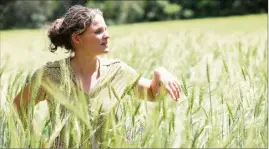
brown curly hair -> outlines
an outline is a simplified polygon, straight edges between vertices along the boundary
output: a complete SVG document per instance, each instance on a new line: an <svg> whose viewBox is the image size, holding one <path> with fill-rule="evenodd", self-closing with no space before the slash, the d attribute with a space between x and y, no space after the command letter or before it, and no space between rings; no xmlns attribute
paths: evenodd
<svg viewBox="0 0 269 149"><path fill-rule="evenodd" d="M81 34L85 32L87 27L90 26L92 21L97 14L102 15L103 17L103 13L98 9L94 8L89 8L79 5L75 5L71 7L70 7L64 16L64 17L57 19L52 23L51 24L48 31L48 36L51 42L50 47L50 51L53 52L57 51L58 46L59 47L64 47L68 52L72 51L73 53L74 49L72 45L72 41L71 37L72 33L76 32L79 34Z"/></svg>

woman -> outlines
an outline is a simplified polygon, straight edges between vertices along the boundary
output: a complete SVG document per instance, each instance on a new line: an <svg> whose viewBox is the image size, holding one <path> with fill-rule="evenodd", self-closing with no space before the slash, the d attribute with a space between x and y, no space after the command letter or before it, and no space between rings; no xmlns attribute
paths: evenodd
<svg viewBox="0 0 269 149"><path fill-rule="evenodd" d="M18 110L29 104L33 97L36 104L37 103L42 100L48 100L51 106L56 103L52 100L49 100L55 90L49 90L47 84L54 84L50 86L55 88L64 95L72 102L72 98L77 93L71 88L75 88L85 93L86 97L93 99L99 95L98 99L94 100L92 105L96 105L101 102L103 111L109 111L116 102L115 98L123 98L126 92L134 91L137 96L141 98L147 96L148 101L155 101L162 87L164 87L166 90L174 100L178 100L180 96L180 89L174 77L167 71L163 68L159 68L154 71L152 80L150 80L143 78L133 69L119 60L110 60L100 57L100 56L109 52L108 40L109 38L108 30L101 11L97 9L92 9L77 5L75 5L68 10L64 17L56 20L50 27L48 32L48 36L52 44L51 48L51 52L55 52L58 47L64 47L67 51L72 51L75 55L66 59L48 63L36 72L31 79L27 82L25 87L19 95L13 100ZM112 88L117 94L113 98L109 92ZM108 100L108 95L113 100ZM59 144L55 144L55 146L62 146ZM36 88L31 84L35 84Z"/></svg>

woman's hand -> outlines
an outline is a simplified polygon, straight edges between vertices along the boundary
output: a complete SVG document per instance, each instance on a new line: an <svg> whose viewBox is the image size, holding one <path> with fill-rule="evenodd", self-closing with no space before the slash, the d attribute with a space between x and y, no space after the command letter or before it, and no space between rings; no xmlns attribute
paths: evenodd
<svg viewBox="0 0 269 149"><path fill-rule="evenodd" d="M154 70L154 76L151 82L151 85L150 85L153 96L156 97L160 94L162 88L165 88L166 90L174 100L178 101L180 97L180 88L174 76L164 68L162 67Z"/></svg>

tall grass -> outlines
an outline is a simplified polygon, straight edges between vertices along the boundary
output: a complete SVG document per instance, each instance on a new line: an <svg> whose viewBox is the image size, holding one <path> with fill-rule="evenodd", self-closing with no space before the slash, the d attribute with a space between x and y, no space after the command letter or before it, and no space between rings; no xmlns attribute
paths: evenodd
<svg viewBox="0 0 269 149"><path fill-rule="evenodd" d="M266 17L262 15L245 17L216 19L204 20L196 20L196 24L202 23L200 30L194 27L193 22L184 21L168 23L143 24L126 26L122 26L123 31L119 32L122 27L111 27L111 53L105 57L114 58L119 58L127 63L147 77L152 77L152 70L158 66L162 65L174 74L180 82L182 92L180 102L175 102L167 94L162 94L155 104L139 99L131 93L125 97L121 97L112 87L109 95L117 97L117 104L107 113L102 113L102 105L98 104L91 106L99 98L86 99L83 94L78 94L74 100L79 102L70 102L48 85L47 89L55 96L56 108L63 106L70 115L66 118L62 118L57 111L48 116L47 103L43 102L35 106L29 105L27 118L25 123L21 121L12 104L12 100L22 87L27 75L46 62L64 57L64 53L53 55L41 50L47 46L43 32L33 31L24 31L25 35L15 34L17 36L25 36L30 33L40 37L33 43L43 43L31 51L38 57L43 57L29 69L29 63L38 60L34 57L28 59L14 55L7 59L9 53L21 53L16 49L7 46L10 44L8 39L13 37L13 31L3 33L11 37L4 37L5 55L2 55L0 72L1 78L1 96L0 133L0 147L54 147L53 141L62 133L64 138L63 147L91 147L95 146L95 133L101 133L102 147L126 147L145 148L150 147L219 148L266 148L268 137L267 76L267 46ZM207 27L222 20L226 25L230 22L234 26L219 25L211 30ZM49 129L52 119L56 124L53 129ZM26 38L22 37L25 44L32 42ZM246 23L250 25L247 27L237 27ZM14 62L25 62L20 64L13 65ZM128 35L124 30L130 30ZM255 20L251 26L251 19ZM220 30L226 30L225 34ZM102 127L102 133L98 128ZM140 26L136 30L135 26Z"/></svg>

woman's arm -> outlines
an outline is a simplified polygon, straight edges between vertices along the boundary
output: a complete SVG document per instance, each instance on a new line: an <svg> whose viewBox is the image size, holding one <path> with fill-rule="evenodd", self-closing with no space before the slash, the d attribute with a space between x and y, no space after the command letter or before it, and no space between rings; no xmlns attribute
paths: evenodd
<svg viewBox="0 0 269 149"><path fill-rule="evenodd" d="M29 104L32 99L32 91L30 85L26 85L21 91L15 98L13 102L16 107L18 111L21 111L22 107L27 107L28 103ZM36 98L37 99L33 99L35 100L35 104L37 104L37 103L42 100L40 100Z"/></svg>
<svg viewBox="0 0 269 149"><path fill-rule="evenodd" d="M149 101L155 101L157 96L159 95L162 88L166 89L166 90L170 95L173 99L177 101L180 97L180 88L176 80L170 72L168 72L165 68L161 67L154 70L153 77L153 79L151 80L143 78L140 79L137 86L138 92L138 96L141 98L143 98L144 93L146 92L148 97L147 97Z"/></svg>

